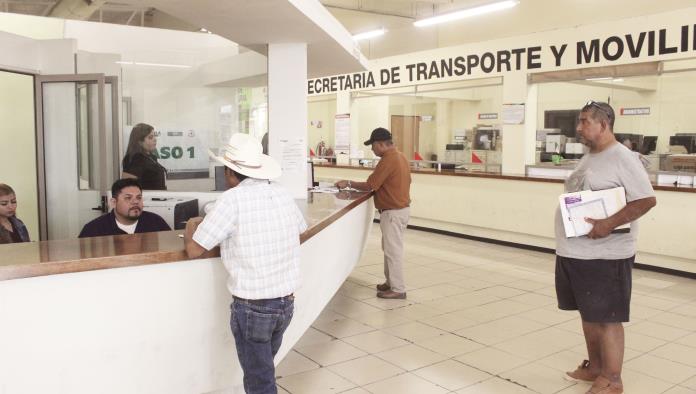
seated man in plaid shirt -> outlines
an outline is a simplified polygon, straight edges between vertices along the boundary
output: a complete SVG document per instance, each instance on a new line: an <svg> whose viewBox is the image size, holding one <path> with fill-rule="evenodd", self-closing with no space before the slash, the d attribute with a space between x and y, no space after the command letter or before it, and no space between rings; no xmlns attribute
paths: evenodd
<svg viewBox="0 0 696 394"><path fill-rule="evenodd" d="M228 288L233 297L231 327L235 339L238 356L244 375L243 383L246 393L276 393L274 358L281 344L283 334L293 317L294 295L299 283L299 263L300 249L299 236L307 227L303 216L293 199L285 189L269 180L281 175L279 163L263 153L261 144L248 135L239 133L231 137L229 144L220 149L220 156L210 155L225 166L225 176L230 189L223 193L205 218L195 218L188 221L184 235L186 251L190 258L196 258L219 245L222 262L229 273Z"/></svg>

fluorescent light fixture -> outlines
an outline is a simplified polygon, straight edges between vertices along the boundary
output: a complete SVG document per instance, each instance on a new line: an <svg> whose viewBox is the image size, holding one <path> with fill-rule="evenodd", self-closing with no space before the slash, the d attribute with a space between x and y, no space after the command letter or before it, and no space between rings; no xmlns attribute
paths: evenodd
<svg viewBox="0 0 696 394"><path fill-rule="evenodd" d="M621 83L619 82L624 82L624 79L622 78L616 78L615 80L614 78L612 82Z"/></svg>
<svg viewBox="0 0 696 394"><path fill-rule="evenodd" d="M354 35L353 34L353 39L356 41L377 37L385 34L386 30L386 29L383 28L361 33Z"/></svg>
<svg viewBox="0 0 696 394"><path fill-rule="evenodd" d="M210 34L212 34L212 32L208 30L207 29L202 27L202 28L199 29L199 32Z"/></svg>
<svg viewBox="0 0 696 394"><path fill-rule="evenodd" d="M187 69L193 67L189 65L172 64L152 63L141 62L123 61L116 61L115 63L123 65L131 65L142 66L157 67L176 68Z"/></svg>
<svg viewBox="0 0 696 394"><path fill-rule="evenodd" d="M511 8L519 4L519 0L506 0L480 6L456 11L419 20L414 22L414 26L422 27L466 18L507 9Z"/></svg>
<svg viewBox="0 0 696 394"><path fill-rule="evenodd" d="M590 78L584 79L587 81L608 81L614 79L611 77L597 77L595 78Z"/></svg>

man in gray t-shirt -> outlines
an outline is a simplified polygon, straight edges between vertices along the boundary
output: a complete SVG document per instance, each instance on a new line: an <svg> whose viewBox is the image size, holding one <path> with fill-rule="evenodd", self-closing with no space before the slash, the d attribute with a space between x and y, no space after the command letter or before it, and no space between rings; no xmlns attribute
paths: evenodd
<svg viewBox="0 0 696 394"><path fill-rule="evenodd" d="M629 320L631 289L631 268L635 257L638 228L636 220L657 204L648 175L637 154L629 150L615 139L613 132L615 116L612 107L605 103L590 101L583 108L578 120L577 132L581 140L591 150L581 160L565 183L566 193L584 190L601 190L619 187L625 188L627 205L617 213L605 219L589 218L584 219L594 227L587 236L566 238L559 206L555 220L556 250L556 289L559 308L566 310L579 310L589 357L574 371L566 373L566 379L593 382L593 386L588 393L618 394L624 392L621 377L624 348L624 333L622 323ZM630 232L618 233L615 228L630 222Z"/></svg>

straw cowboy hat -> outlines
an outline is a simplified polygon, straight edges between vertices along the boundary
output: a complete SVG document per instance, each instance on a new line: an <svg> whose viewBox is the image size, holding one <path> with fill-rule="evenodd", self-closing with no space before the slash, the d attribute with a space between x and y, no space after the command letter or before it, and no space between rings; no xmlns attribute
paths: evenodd
<svg viewBox="0 0 696 394"><path fill-rule="evenodd" d="M209 156L224 165L238 173L252 178L265 179L273 179L281 176L281 167L274 159L269 156L262 153L262 146L260 142L247 134L237 133L231 136L227 145L222 146L219 150L220 156L215 155L212 151L208 151Z"/></svg>

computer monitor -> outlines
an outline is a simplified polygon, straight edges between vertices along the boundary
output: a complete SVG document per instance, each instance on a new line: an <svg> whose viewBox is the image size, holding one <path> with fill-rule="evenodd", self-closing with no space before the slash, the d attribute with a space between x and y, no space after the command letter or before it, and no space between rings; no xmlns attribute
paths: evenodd
<svg viewBox="0 0 696 394"><path fill-rule="evenodd" d="M669 144L671 146L682 146L686 149L688 153L696 153L696 134L678 134L670 137Z"/></svg>
<svg viewBox="0 0 696 394"><path fill-rule="evenodd" d="M617 141L625 145L633 151L639 152L641 146L643 141L643 135L639 134L631 133L615 133L614 135Z"/></svg>
<svg viewBox="0 0 696 394"><path fill-rule="evenodd" d="M224 172L225 166L215 166L215 191L225 191L230 188L229 187L226 180Z"/></svg>
<svg viewBox="0 0 696 394"><path fill-rule="evenodd" d="M560 129L560 132L568 138L575 138L578 119L581 110L548 110L544 112L544 129L555 128Z"/></svg>
<svg viewBox="0 0 696 394"><path fill-rule="evenodd" d="M640 148L640 153L644 155L646 155L652 152L656 151L656 144L658 137L656 136L645 136L644 135L642 144Z"/></svg>

